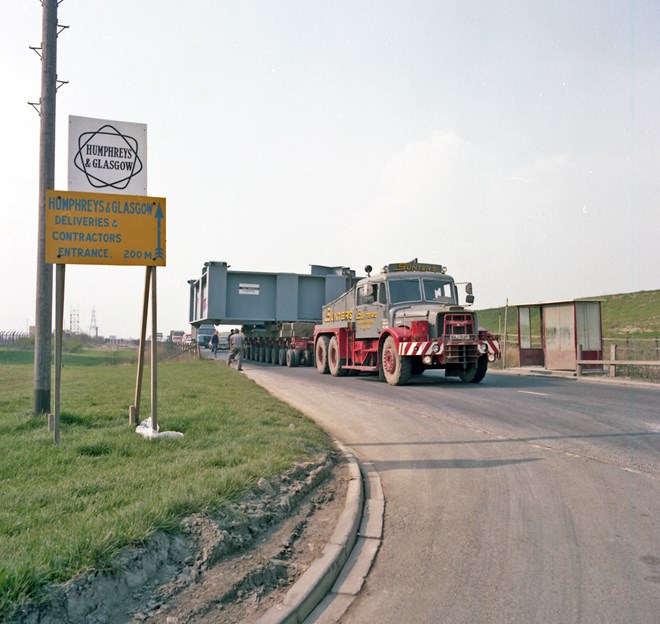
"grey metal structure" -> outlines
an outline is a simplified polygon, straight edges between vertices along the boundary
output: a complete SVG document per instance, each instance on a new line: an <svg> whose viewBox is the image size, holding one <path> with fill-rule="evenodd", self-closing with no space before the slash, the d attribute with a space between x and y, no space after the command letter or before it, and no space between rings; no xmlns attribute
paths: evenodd
<svg viewBox="0 0 660 624"><path fill-rule="evenodd" d="M223 261L210 261L205 263L200 278L187 281L190 285L189 318L191 325L198 326L203 323L224 324L255 324L279 322L320 322L324 304L335 299L350 288L356 278L355 272L346 267L331 267L311 265L311 274L229 271L229 265Z"/></svg>

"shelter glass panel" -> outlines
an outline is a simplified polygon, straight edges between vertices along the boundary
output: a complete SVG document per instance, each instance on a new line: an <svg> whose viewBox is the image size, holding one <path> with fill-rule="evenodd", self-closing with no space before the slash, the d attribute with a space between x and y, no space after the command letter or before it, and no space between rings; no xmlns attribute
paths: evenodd
<svg viewBox="0 0 660 624"><path fill-rule="evenodd" d="M582 345L583 350L588 351L602 351L601 336L601 329L600 306L599 302L576 302L576 320L577 344Z"/></svg>

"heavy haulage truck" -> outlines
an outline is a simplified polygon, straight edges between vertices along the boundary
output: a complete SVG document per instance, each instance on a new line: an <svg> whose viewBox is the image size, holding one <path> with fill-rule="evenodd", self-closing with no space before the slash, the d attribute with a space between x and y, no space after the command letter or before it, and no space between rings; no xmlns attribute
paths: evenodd
<svg viewBox="0 0 660 624"><path fill-rule="evenodd" d="M500 357L499 341L494 335L478 326L476 313L466 307L474 302L471 283L465 284L465 305L460 305L458 285L442 265L414 262L389 264L376 274L370 266L365 267L366 277L358 278L348 267L328 267L313 265L311 275L230 271L227 262L206 262L200 279L190 280L190 320L195 327L204 323L241 325L246 339L246 359L288 366L315 366L319 372L338 376L371 372L392 385L403 385L426 370L441 369L448 376L455 376L467 383L478 383L485 377L489 363Z"/></svg>
<svg viewBox="0 0 660 624"><path fill-rule="evenodd" d="M323 320L314 330L314 352L317 371L335 376L364 372L376 373L391 385L404 385L414 376L430 369L445 369L445 376L458 376L463 382L478 383L485 377L489 362L500 357L499 341L489 332L478 327L476 313L460 306L457 285L442 265L414 262L390 264L373 276L371 266L364 267L368 276L361 279L349 290L323 308ZM474 301L471 284L466 284L466 304Z"/></svg>

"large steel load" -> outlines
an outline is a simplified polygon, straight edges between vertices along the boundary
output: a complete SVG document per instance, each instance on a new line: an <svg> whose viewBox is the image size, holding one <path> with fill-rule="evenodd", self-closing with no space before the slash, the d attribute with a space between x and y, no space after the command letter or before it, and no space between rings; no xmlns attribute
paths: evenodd
<svg viewBox="0 0 660 624"><path fill-rule="evenodd" d="M316 365L318 371L336 376L373 372L391 385L404 385L414 376L430 369L443 369L446 376L456 376L466 383L478 383L485 377L489 362L500 357L499 341L494 335L478 326L476 312L465 308L474 301L471 284L465 284L465 305L460 304L458 285L442 265L414 262L390 264L374 275L370 266L365 267L366 277L356 278L354 272L344 267L312 267L312 275L230 272L225 262L207 262L200 280L191 280L191 323L210 321L216 324L242 324L246 340L246 358L252 360L289 366Z"/></svg>

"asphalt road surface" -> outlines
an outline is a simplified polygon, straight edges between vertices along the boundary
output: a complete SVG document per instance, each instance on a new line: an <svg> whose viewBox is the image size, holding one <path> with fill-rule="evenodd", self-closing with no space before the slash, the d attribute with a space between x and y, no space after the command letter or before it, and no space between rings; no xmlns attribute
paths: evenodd
<svg viewBox="0 0 660 624"><path fill-rule="evenodd" d="M660 623L660 389L552 378L489 373L479 386L428 373L407 387L391 387L372 377L333 378L310 368L287 369L247 361L244 366L247 374L311 417L363 459L373 462L381 478L386 500L384 541L362 591L341 622L346 624L489 623L554 623L569 624Z"/></svg>

